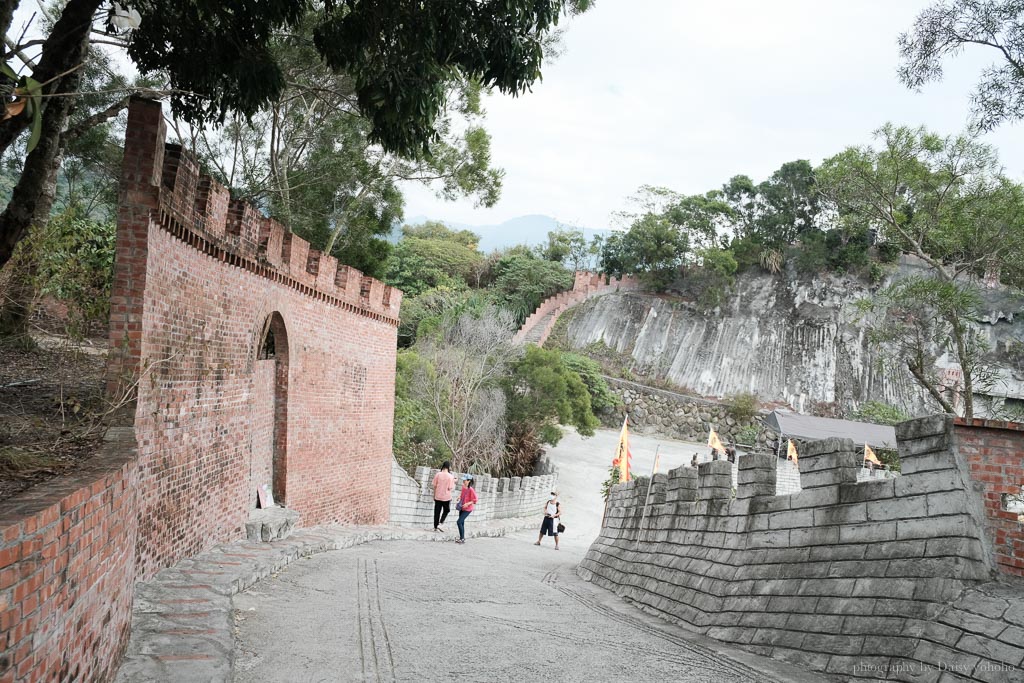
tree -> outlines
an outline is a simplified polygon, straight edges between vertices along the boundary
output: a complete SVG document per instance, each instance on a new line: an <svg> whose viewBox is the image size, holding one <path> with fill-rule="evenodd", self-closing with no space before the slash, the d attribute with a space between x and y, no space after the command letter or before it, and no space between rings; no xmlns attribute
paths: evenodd
<svg viewBox="0 0 1024 683"><path fill-rule="evenodd" d="M474 246L480 239L468 230L457 233L449 230L440 224L428 224L423 228L403 228L405 236L394 249L389 259L384 277L386 283L399 288L409 296L414 296L434 288L465 289L468 285L467 280L484 257ZM418 235L432 235L432 237L422 237Z"/></svg>
<svg viewBox="0 0 1024 683"><path fill-rule="evenodd" d="M572 273L559 263L537 258L528 254L510 252L495 264L493 289L496 301L512 313L519 325L547 298L572 287L574 278Z"/></svg>
<svg viewBox="0 0 1024 683"><path fill-rule="evenodd" d="M523 471L522 460L531 464L537 455L533 444L557 444L562 436L558 424L573 425L582 436L592 436L599 422L592 412L590 395L587 386L577 373L570 369L563 360L560 352L529 345L522 357L512 364L510 374L505 384L507 407L511 465L508 469Z"/></svg>
<svg viewBox="0 0 1024 683"><path fill-rule="evenodd" d="M653 214L647 214L633 224L623 240L623 249L630 272L634 272L649 286L658 291L664 291L674 282L679 275L684 258L690 247L688 236L670 223L667 218Z"/></svg>
<svg viewBox="0 0 1024 683"><path fill-rule="evenodd" d="M991 130L1003 122L1022 119L1024 114L1024 4L1020 0L950 0L936 3L922 11L917 17L912 28L899 37L900 57L899 78L908 87L918 90L929 82L941 80L943 73L942 63L946 57L957 55L967 47L976 46L993 50L997 61L983 71L973 95L973 117L975 125L982 130Z"/></svg>
<svg viewBox="0 0 1024 683"><path fill-rule="evenodd" d="M330 0L316 7L312 35L316 53L333 72L348 76L357 108L370 124L366 139L390 153L413 158L429 154L430 144L439 138L438 126L452 83L472 82L508 93L524 92L539 77L546 44L561 15L586 10L589 0L512 0L502 3L363 2ZM172 111L178 119L195 124L224 121L232 111L249 117L279 100L287 85L285 70L272 49L274 32L292 30L306 20L309 4L302 0L242 1L199 0L186 3L163 0L139 0L132 5L141 19L126 41L128 54L141 72L167 74ZM0 266L6 263L30 225L49 170L58 154L62 134L79 85L94 20L99 19L101 0L68 0L43 41L33 69L17 83L32 105L8 117L0 123L0 156L32 126L32 144L10 202L0 217ZM17 0L3 3L0 16L5 35L10 26ZM9 93L15 84L8 73L3 84Z"/></svg>
<svg viewBox="0 0 1024 683"><path fill-rule="evenodd" d="M502 385L509 363L514 360L517 350L512 344L514 324L509 314L491 307L480 314L453 312L447 316L435 334L426 336L417 342L413 348L422 360L411 382L410 392L412 397L427 408L446 452L451 454L453 468L458 471L499 471L504 453L506 400Z"/></svg>
<svg viewBox="0 0 1024 683"><path fill-rule="evenodd" d="M883 239L892 241L919 257L928 266L931 277L898 283L882 295L889 305L915 313L904 320L919 327L906 338L894 341L913 377L948 411L953 405L940 400L929 347L948 331L950 351L962 369L964 415L973 417L973 396L982 377L984 353L970 323L977 310L973 279L990 272L1018 275L1024 264L1024 190L1001 175L994 149L965 136L942 138L925 130L887 125L875 133L883 149L851 148L822 163L817 179L824 195L841 211L875 228ZM942 321L930 319L937 314Z"/></svg>

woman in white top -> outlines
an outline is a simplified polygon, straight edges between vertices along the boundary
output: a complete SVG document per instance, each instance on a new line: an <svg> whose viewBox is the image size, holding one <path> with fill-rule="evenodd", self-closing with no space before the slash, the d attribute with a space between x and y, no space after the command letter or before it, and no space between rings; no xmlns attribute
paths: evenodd
<svg viewBox="0 0 1024 683"><path fill-rule="evenodd" d="M550 497L544 506L544 516L540 530L538 540L535 545L541 545L541 541L546 533L554 538L555 550L559 550L559 533L558 528L561 513L560 504L557 498L558 494L557 491L551 491Z"/></svg>

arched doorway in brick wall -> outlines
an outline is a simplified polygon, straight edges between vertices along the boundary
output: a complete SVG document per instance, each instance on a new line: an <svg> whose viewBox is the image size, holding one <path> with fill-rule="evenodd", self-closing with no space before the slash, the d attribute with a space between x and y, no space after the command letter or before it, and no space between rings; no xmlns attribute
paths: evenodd
<svg viewBox="0 0 1024 683"><path fill-rule="evenodd" d="M256 380L258 384L262 381L272 386L256 387L257 394L261 394L261 389L272 396L272 406L266 418L272 420L272 425L256 425L257 430L262 427L269 432L271 452L269 466L269 471L274 502L279 505L285 505L287 501L287 470L289 355L288 333L283 319L279 312L273 312L264 323L257 356L258 362L257 367L273 364L263 376L258 370Z"/></svg>

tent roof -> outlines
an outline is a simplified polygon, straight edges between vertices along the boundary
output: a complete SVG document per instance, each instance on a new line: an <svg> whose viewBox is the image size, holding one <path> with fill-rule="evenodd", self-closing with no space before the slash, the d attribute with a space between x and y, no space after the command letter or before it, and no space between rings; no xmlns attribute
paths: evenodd
<svg viewBox="0 0 1024 683"><path fill-rule="evenodd" d="M769 427L787 437L794 437L806 440L815 440L829 438L850 438L857 444L866 443L874 447L885 448L896 448L895 427L863 422L810 416L788 411L775 409L764 418Z"/></svg>

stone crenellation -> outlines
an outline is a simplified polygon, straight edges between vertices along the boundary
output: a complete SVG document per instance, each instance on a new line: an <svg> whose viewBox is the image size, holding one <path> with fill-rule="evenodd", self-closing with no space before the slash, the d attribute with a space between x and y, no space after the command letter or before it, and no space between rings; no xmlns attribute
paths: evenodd
<svg viewBox="0 0 1024 683"><path fill-rule="evenodd" d="M1024 590L999 562L999 551L966 461L958 449L965 439L951 417L938 416L903 423L897 429L903 477L858 482L862 455L853 441L832 439L806 444L799 460L801 492L776 496L776 461L767 453L739 457L736 496L728 489L730 463L715 461L677 469L650 482L652 503L642 515L648 482L643 478L613 488L603 529L578 569L579 575L625 597L642 608L711 637L823 672L859 678L934 681L949 670L970 680L1007 680L1006 671L1019 673L1024 655Z"/></svg>
<svg viewBox="0 0 1024 683"><path fill-rule="evenodd" d="M551 490L557 486L557 474L546 459L542 459L537 476L496 478L486 474L474 475L474 485L479 499L473 513L472 520L478 522L499 519L539 516ZM434 504L432 484L434 475L440 470L417 466L415 477L410 477L394 459L392 465L390 525L432 527ZM447 525L453 525L458 515L455 511L455 504L461 493L461 474L455 472L456 484Z"/></svg>

